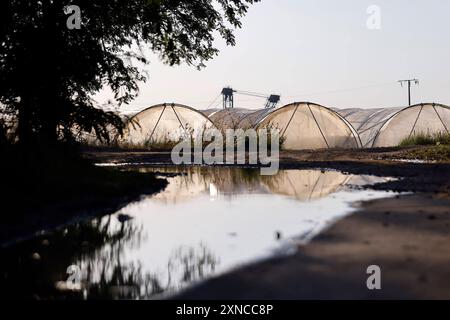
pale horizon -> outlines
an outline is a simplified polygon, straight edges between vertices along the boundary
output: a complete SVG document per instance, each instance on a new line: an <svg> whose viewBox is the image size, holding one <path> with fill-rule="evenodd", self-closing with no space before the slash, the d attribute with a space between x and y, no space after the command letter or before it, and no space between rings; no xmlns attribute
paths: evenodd
<svg viewBox="0 0 450 320"><path fill-rule="evenodd" d="M236 31L236 47L226 47L222 41L218 40L219 55L207 63L207 67L200 71L185 65L171 67L161 63L156 55L150 55L150 64L145 69L150 73L147 83L141 84L138 98L129 105L122 107L121 111L138 110L160 103L180 103L202 110L215 107L221 108L221 97L211 104L224 86L230 86L234 89L269 94L281 94L281 102L278 106L297 101L309 101L329 107L346 108L354 107L367 108L407 106L407 89L396 82L401 79L419 78L421 84L412 86L412 104L427 102L450 104L450 66L447 60L450 55L450 45L446 39L450 32L450 21L446 16L450 10L450 2L443 0L420 1L395 0L364 1L346 0L338 2L329 0L308 1L280 0L264 0L250 7L241 29ZM381 30L371 30L367 28L368 13L366 8L376 4L381 10ZM263 108L264 99L235 95L235 107L256 109ZM109 97L108 93L102 92L95 97L101 103Z"/></svg>

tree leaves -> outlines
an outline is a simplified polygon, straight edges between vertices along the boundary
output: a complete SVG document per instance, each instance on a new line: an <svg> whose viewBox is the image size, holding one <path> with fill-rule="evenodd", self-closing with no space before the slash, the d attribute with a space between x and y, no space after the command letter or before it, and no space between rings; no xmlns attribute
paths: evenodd
<svg viewBox="0 0 450 320"><path fill-rule="evenodd" d="M13 109L20 109L19 119L29 121L18 132L27 131L27 135L37 135L41 139L52 139L51 132L63 127L64 136L69 135L73 126L88 132L94 131L99 139L107 140L106 129L112 125L121 133L123 125L118 116L98 109L91 97L102 88L109 87L114 93L114 101L118 105L131 102L138 94L138 83L147 79L137 65L148 62L143 49L157 53L165 63L172 65L183 63L201 68L219 52L213 45L215 34L219 34L229 46L235 44L233 29L241 27L240 18L247 12L248 6L259 0L130 0L124 1L78 0L76 4L81 8L81 30L69 30L66 25L65 7L74 3L68 0L2 0L0 6L0 102ZM21 104L13 103L20 98Z"/></svg>

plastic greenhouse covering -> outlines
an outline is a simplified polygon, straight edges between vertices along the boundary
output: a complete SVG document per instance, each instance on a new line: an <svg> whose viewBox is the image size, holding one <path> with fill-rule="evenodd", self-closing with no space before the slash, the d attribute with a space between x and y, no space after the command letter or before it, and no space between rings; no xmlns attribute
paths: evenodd
<svg viewBox="0 0 450 320"><path fill-rule="evenodd" d="M196 139L200 137L205 129L213 127L212 122L204 115L198 111L190 107L178 104L160 104L148 108L138 113L131 118L126 126L125 142L132 144L163 143L170 141L179 141L186 138L191 138Z"/></svg>
<svg viewBox="0 0 450 320"><path fill-rule="evenodd" d="M273 109L264 109L256 110L240 108L236 108L232 109L209 109L201 112L204 114L210 118L210 119L218 129L244 129L255 128L259 122L264 116L273 111Z"/></svg>
<svg viewBox="0 0 450 320"><path fill-rule="evenodd" d="M371 147L376 136L383 125L386 121L388 119L397 112L402 110L404 108L389 108L367 109L350 108L348 109L336 109L338 108L332 110L334 110L348 120L353 127L359 135L361 141L362 147Z"/></svg>
<svg viewBox="0 0 450 320"><path fill-rule="evenodd" d="M284 139L283 148L287 150L318 149L327 148L356 148L360 147L360 141L358 135L351 125L341 116L333 110L313 103L302 102L290 104L269 113L258 123L257 128L274 128L280 130L280 134Z"/></svg>
<svg viewBox="0 0 450 320"><path fill-rule="evenodd" d="M252 125L244 120L250 115L256 111L242 108L234 108L232 109L210 109L201 112L209 117L209 118L219 130L230 129L246 129L252 127Z"/></svg>
<svg viewBox="0 0 450 320"><path fill-rule="evenodd" d="M403 108L363 109L347 109L335 110L349 121L357 131L361 139L363 147L388 147L397 146L406 138L421 134L426 135L434 135L440 133L449 133L450 125L450 107L444 105L432 103L425 103Z"/></svg>
<svg viewBox="0 0 450 320"><path fill-rule="evenodd" d="M254 110L241 108L229 109L213 109L198 111L190 107L179 104L161 104L150 107L136 114L132 118L128 118L123 142L139 146L154 143L176 142L184 138L198 139L205 129L216 127L221 130L229 129L270 128L278 129L283 138L283 148L287 150L319 149L330 148L354 148L387 147L398 146L403 139L419 134L432 135L439 133L449 133L450 125L450 107L441 104L431 103L420 104L409 107L366 109L351 108L347 109L328 108L314 103L304 102L297 102L279 108ZM86 140L96 140L94 136Z"/></svg>

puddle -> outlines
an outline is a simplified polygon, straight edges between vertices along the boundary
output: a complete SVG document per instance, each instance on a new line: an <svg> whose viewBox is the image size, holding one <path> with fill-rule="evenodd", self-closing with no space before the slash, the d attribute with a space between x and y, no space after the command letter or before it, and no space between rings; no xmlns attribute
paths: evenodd
<svg viewBox="0 0 450 320"><path fill-rule="evenodd" d="M291 254L298 246L306 243L334 222L353 212L351 204L359 201L391 196L395 193L367 190L361 190L360 186L388 181L393 179L356 175L349 175L336 171L312 170L283 170L274 176L261 176L258 169L196 167L179 169L169 167L159 168L134 168L134 170L155 172L167 178L170 183L165 191L128 205L115 214L71 226L16 245L2 251L2 270L1 288L11 296L34 298L156 298L165 297L207 278L257 260L280 254ZM74 282L66 281L71 274Z"/></svg>
<svg viewBox="0 0 450 320"><path fill-rule="evenodd" d="M432 163L436 163L437 161L432 160L414 159L395 159L391 161L398 162L400 162L416 164L423 164Z"/></svg>

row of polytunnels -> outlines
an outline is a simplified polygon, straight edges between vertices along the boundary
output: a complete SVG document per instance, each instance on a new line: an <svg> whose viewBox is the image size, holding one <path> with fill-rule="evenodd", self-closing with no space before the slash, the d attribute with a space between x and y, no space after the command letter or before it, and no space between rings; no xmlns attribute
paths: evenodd
<svg viewBox="0 0 450 320"><path fill-rule="evenodd" d="M359 109L355 108L347 109L328 108L314 103L304 102L298 102L274 109L251 110L238 108L230 109L213 109L201 111L181 104L161 104L150 107L128 118L123 142L129 145L146 146L163 143L176 142L186 137L196 138L201 136L203 131L209 128L226 129L245 129L277 128L283 138L283 149L288 150L318 149L329 148L362 148L398 146L403 139L420 134L432 135L440 133L448 134L450 126L450 107L441 104L431 103L420 104L404 108Z"/></svg>

